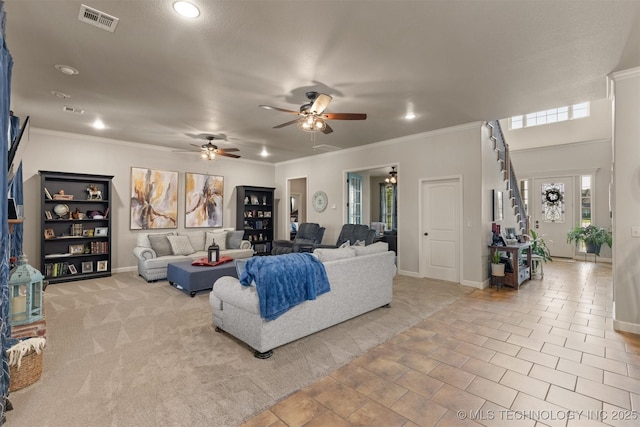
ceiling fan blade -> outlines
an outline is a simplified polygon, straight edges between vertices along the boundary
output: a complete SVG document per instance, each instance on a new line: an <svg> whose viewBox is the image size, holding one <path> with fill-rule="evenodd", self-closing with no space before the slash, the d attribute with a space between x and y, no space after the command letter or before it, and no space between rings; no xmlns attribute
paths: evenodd
<svg viewBox="0 0 640 427"><path fill-rule="evenodd" d="M310 113L321 114L325 110L331 101L332 97L328 95L320 93L316 98L313 103L310 109Z"/></svg>
<svg viewBox="0 0 640 427"><path fill-rule="evenodd" d="M223 148L225 149L221 149L218 151L229 152L234 152L241 151L237 148Z"/></svg>
<svg viewBox="0 0 640 427"><path fill-rule="evenodd" d="M325 114L322 114L322 118L329 120L364 120L367 118L367 114L361 113L329 113Z"/></svg>
<svg viewBox="0 0 640 427"><path fill-rule="evenodd" d="M325 124L325 128L321 131L325 134L328 134L333 132L333 130L326 122Z"/></svg>
<svg viewBox="0 0 640 427"><path fill-rule="evenodd" d="M224 152L220 152L221 151L217 152L217 156L218 155L226 157L234 158L238 158L242 157L239 155L231 154Z"/></svg>
<svg viewBox="0 0 640 427"><path fill-rule="evenodd" d="M198 148L198 149L202 149L203 146L201 145L193 144L189 144L191 145Z"/></svg>
<svg viewBox="0 0 640 427"><path fill-rule="evenodd" d="M278 107L266 105L259 105L259 107L263 107L262 108L275 110L288 113L293 114L299 115L300 113L297 111L290 110Z"/></svg>
<svg viewBox="0 0 640 427"><path fill-rule="evenodd" d="M299 119L296 119L273 127L275 129L280 128L296 123Z"/></svg>

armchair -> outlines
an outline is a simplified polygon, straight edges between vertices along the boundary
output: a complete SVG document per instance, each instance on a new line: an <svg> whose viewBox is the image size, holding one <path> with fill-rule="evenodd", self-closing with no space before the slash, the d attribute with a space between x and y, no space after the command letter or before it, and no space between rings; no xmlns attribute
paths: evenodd
<svg viewBox="0 0 640 427"><path fill-rule="evenodd" d="M300 223L298 229L296 236L293 241L287 240L275 240L272 244L272 255L277 255L295 252L300 252L311 251L316 245L321 244L325 229L325 228L316 223Z"/></svg>
<svg viewBox="0 0 640 427"><path fill-rule="evenodd" d="M365 242L365 245L370 245L373 241L375 237L375 230L370 229L367 225L359 224L344 224L342 228L337 241L335 245L315 245L315 248L336 248L348 241L350 245L354 245L359 240Z"/></svg>

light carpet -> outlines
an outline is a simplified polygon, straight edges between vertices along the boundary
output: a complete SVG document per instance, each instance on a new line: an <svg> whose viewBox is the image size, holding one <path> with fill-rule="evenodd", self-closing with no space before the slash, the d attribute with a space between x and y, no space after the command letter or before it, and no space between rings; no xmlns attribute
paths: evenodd
<svg viewBox="0 0 640 427"><path fill-rule="evenodd" d="M208 292L202 292L192 298L163 281L147 283L135 273L120 273L107 278L50 285L45 291L44 310L47 323L47 346L44 351L43 376L34 384L9 395L15 409L7 413L7 426L235 426L294 392L317 380L474 290L452 283L398 276L394 280L393 302L390 308L381 308L276 349L270 359L258 360L247 346L227 334L214 332Z"/></svg>

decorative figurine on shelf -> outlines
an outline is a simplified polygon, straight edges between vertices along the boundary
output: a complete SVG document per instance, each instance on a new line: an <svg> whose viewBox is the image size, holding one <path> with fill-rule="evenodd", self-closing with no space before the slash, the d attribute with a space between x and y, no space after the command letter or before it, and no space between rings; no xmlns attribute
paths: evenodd
<svg viewBox="0 0 640 427"><path fill-rule="evenodd" d="M88 194L87 200L102 200L102 194L101 192L95 184L92 184L87 187L86 192L87 190Z"/></svg>
<svg viewBox="0 0 640 427"><path fill-rule="evenodd" d="M208 262L211 263L215 263L219 261L219 251L220 251L219 247L216 243L214 239L211 244L208 248Z"/></svg>
<svg viewBox="0 0 640 427"><path fill-rule="evenodd" d="M266 205L267 203L267 196L263 196L263 199L262 197L263 203L261 204Z"/></svg>
<svg viewBox="0 0 640 427"><path fill-rule="evenodd" d="M250 201L248 196L245 196L244 199L244 204L247 205L248 205Z"/></svg>

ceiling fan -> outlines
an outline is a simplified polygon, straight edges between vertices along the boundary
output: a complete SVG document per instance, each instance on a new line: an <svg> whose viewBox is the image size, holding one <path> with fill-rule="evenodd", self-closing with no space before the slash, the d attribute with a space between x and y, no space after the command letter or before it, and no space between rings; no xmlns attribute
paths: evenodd
<svg viewBox="0 0 640 427"><path fill-rule="evenodd" d="M320 93L314 91L310 91L305 94L309 101L308 103L302 105L298 111L291 110L267 105L260 105L260 107L279 111L300 116L300 118L274 126L274 128L281 128L296 123L300 129L309 132L315 132L320 131L327 135L334 130L325 122L328 120L365 120L368 116L363 113L323 113L333 98L329 95Z"/></svg>
<svg viewBox="0 0 640 427"><path fill-rule="evenodd" d="M222 149L212 143L216 137L213 135L207 135L203 137L208 141L206 144L199 145L195 144L189 144L200 149L201 153L201 157L206 160L214 160L217 156L221 156L233 158L239 158L242 156L235 154L231 154L231 152L236 152L240 150L237 148L230 148Z"/></svg>

